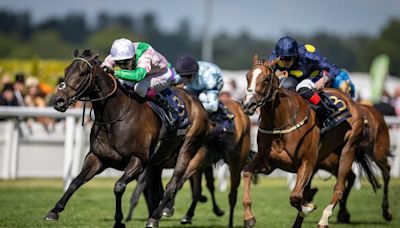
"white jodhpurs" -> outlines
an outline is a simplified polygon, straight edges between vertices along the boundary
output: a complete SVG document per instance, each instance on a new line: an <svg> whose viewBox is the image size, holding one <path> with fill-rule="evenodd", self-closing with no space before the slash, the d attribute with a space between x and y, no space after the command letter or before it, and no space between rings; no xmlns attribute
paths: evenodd
<svg viewBox="0 0 400 228"><path fill-rule="evenodd" d="M139 82L136 83L134 87L134 91L141 97L146 97L146 95L149 89L154 89L158 92L162 91L170 86L172 81L173 81L173 72L168 67L166 70L158 74L150 75L146 76L144 79Z"/></svg>

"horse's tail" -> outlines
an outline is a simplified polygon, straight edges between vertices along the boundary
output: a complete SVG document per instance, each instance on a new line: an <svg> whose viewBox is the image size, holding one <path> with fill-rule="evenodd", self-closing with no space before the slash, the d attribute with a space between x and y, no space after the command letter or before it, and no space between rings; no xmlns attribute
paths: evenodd
<svg viewBox="0 0 400 228"><path fill-rule="evenodd" d="M235 150L234 139L234 134L232 133L224 133L213 131L211 131L207 136L204 144L206 148L210 151L209 156L211 157L211 161L214 163L218 161L219 160L224 158L225 153L228 153L233 152L234 148Z"/></svg>
<svg viewBox="0 0 400 228"><path fill-rule="evenodd" d="M368 180L372 186L375 193L381 186L379 182L378 182L372 169L373 169L373 163L368 159L367 155L363 150L357 149L355 155L355 160L359 166L360 168L361 174L362 172L362 171L366 173Z"/></svg>
<svg viewBox="0 0 400 228"><path fill-rule="evenodd" d="M255 173L252 176L252 182L254 185L258 184L259 180L259 174ZM253 150L250 150L250 152L248 156L248 162L249 162L253 159L257 152Z"/></svg>

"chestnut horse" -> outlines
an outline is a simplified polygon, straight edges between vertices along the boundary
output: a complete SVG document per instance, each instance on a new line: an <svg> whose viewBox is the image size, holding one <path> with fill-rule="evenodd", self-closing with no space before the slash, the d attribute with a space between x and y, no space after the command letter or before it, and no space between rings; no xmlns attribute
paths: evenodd
<svg viewBox="0 0 400 228"><path fill-rule="evenodd" d="M253 173L258 172L269 174L276 168L297 173L296 184L290 196L290 203L304 217L316 209L315 205L306 201L303 195L306 186L310 181L317 164L325 159L332 153L340 153L340 159L338 167L338 176L331 201L324 211L318 223L319 227L327 227L329 218L333 212L334 207L342 198L345 187L345 180L351 169L352 163L355 157L365 162L366 157L360 153L356 153L356 148L362 137L363 120L359 110L351 99L339 90L333 89L325 89L324 91L330 94L331 99L345 107L350 111L351 117L334 128L321 135L321 121L316 116L315 112L305 100L298 93L280 87L280 83L271 66L264 60L254 55L252 67L246 75L248 84L246 95L243 105L246 113L252 116L258 107L260 108L260 115L257 139L258 152L250 163L244 168L244 193L243 197L244 213L244 227L253 227L256 221L251 209L251 199L250 195L251 177Z"/></svg>
<svg viewBox="0 0 400 228"><path fill-rule="evenodd" d="M66 204L72 195L79 187L104 170L109 167L124 171L123 175L115 184L114 191L116 202L115 220L114 227L126 227L122 222L123 216L121 205L121 199L127 184L133 180L147 167L158 166L171 157L176 156L177 160L172 177L168 184L163 198L157 209L152 212L147 223L148 228L158 226L158 221L161 217L162 210L167 202L173 198L179 181L185 172L190 160L202 145L208 130L208 121L207 114L197 97L190 95L180 89L173 89L184 103L191 123L183 135L177 136L176 132L169 133L160 140L162 123L158 117L145 100L136 95L128 93L113 76L104 72L98 60L98 54L94 54L89 50L85 50L79 58L76 49L75 57L65 71L64 83L59 85L54 106L58 111L64 111L77 100L83 100L87 97L92 101L95 117L90 136L90 149L85 159L81 172L72 182L61 198L46 216L45 220L58 220L59 213L64 210Z"/></svg>
<svg viewBox="0 0 400 228"><path fill-rule="evenodd" d="M379 168L381 171L384 183L382 205L382 213L385 220L390 221L392 220L392 213L390 212L388 198L388 187L390 179L390 166L387 158L391 156L390 150L389 131L382 114L373 107L368 105L358 104L358 108L361 110L364 120L363 139L358 148L361 152L366 154ZM350 215L346 206L348 197L355 180L355 175L351 170L347 178L347 183L337 216L338 222L345 223L350 223ZM324 161L318 164L317 169L323 169L331 173L336 176L340 157L336 154L330 154ZM375 191L380 186L375 179L371 179L368 174L368 179ZM314 189L310 190L306 200L311 201L316 191L315 187ZM297 226L302 223L303 218L298 215L296 219ZM306 189L310 189L310 182Z"/></svg>
<svg viewBox="0 0 400 228"><path fill-rule="evenodd" d="M194 214L195 208L201 196L201 179L203 171L206 172L207 184L211 194L213 205L213 212L218 216L222 216L224 212L220 209L216 203L214 195L214 187L212 177L212 171L211 166L221 159L222 159L229 165L230 171L231 184L229 196L230 213L229 220L229 227L233 227L233 222L234 210L237 199L237 189L240 183L241 176L240 175L243 166L248 162L250 154L250 119L243 111L240 103L230 99L224 99L220 101L230 112L234 114L234 127L233 134L229 132L215 132L211 129L206 138L204 145L196 154L190 162L188 167L178 186L179 190L186 180L190 178L192 186L192 202L190 207L181 222L183 224L191 224ZM167 216L172 216L174 210L173 207L174 203L172 200L164 209L163 214ZM139 192L146 183L142 182L138 189ZM138 195L135 188L136 197Z"/></svg>

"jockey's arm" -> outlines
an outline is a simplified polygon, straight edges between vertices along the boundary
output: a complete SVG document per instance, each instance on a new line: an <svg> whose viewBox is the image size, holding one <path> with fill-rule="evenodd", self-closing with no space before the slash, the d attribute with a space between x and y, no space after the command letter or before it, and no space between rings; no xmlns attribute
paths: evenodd
<svg viewBox="0 0 400 228"><path fill-rule="evenodd" d="M199 94L199 98L202 103L204 107L207 112L214 112L218 110L218 103L219 103L218 99L218 95L219 91L217 90L207 90L205 91L204 91Z"/></svg>
<svg viewBox="0 0 400 228"><path fill-rule="evenodd" d="M147 73L147 72L144 68L138 67L136 69L132 70L117 70L115 71L115 75L116 77L124 80L133 81L140 81L144 79Z"/></svg>

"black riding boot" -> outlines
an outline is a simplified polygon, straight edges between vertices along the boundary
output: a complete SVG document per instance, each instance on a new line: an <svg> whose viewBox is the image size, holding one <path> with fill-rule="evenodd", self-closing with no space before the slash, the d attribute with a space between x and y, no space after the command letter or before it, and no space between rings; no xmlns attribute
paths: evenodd
<svg viewBox="0 0 400 228"><path fill-rule="evenodd" d="M176 121L177 121L178 113L173 107L171 107L165 97L159 94L158 94L153 98L156 103L164 110L166 114L166 118L171 127L173 127L174 126Z"/></svg>
<svg viewBox="0 0 400 228"><path fill-rule="evenodd" d="M336 122L332 115L335 111L336 110L332 110L325 102L321 100L317 105L316 113L318 117L323 124L321 133L323 133L332 128L336 126Z"/></svg>

